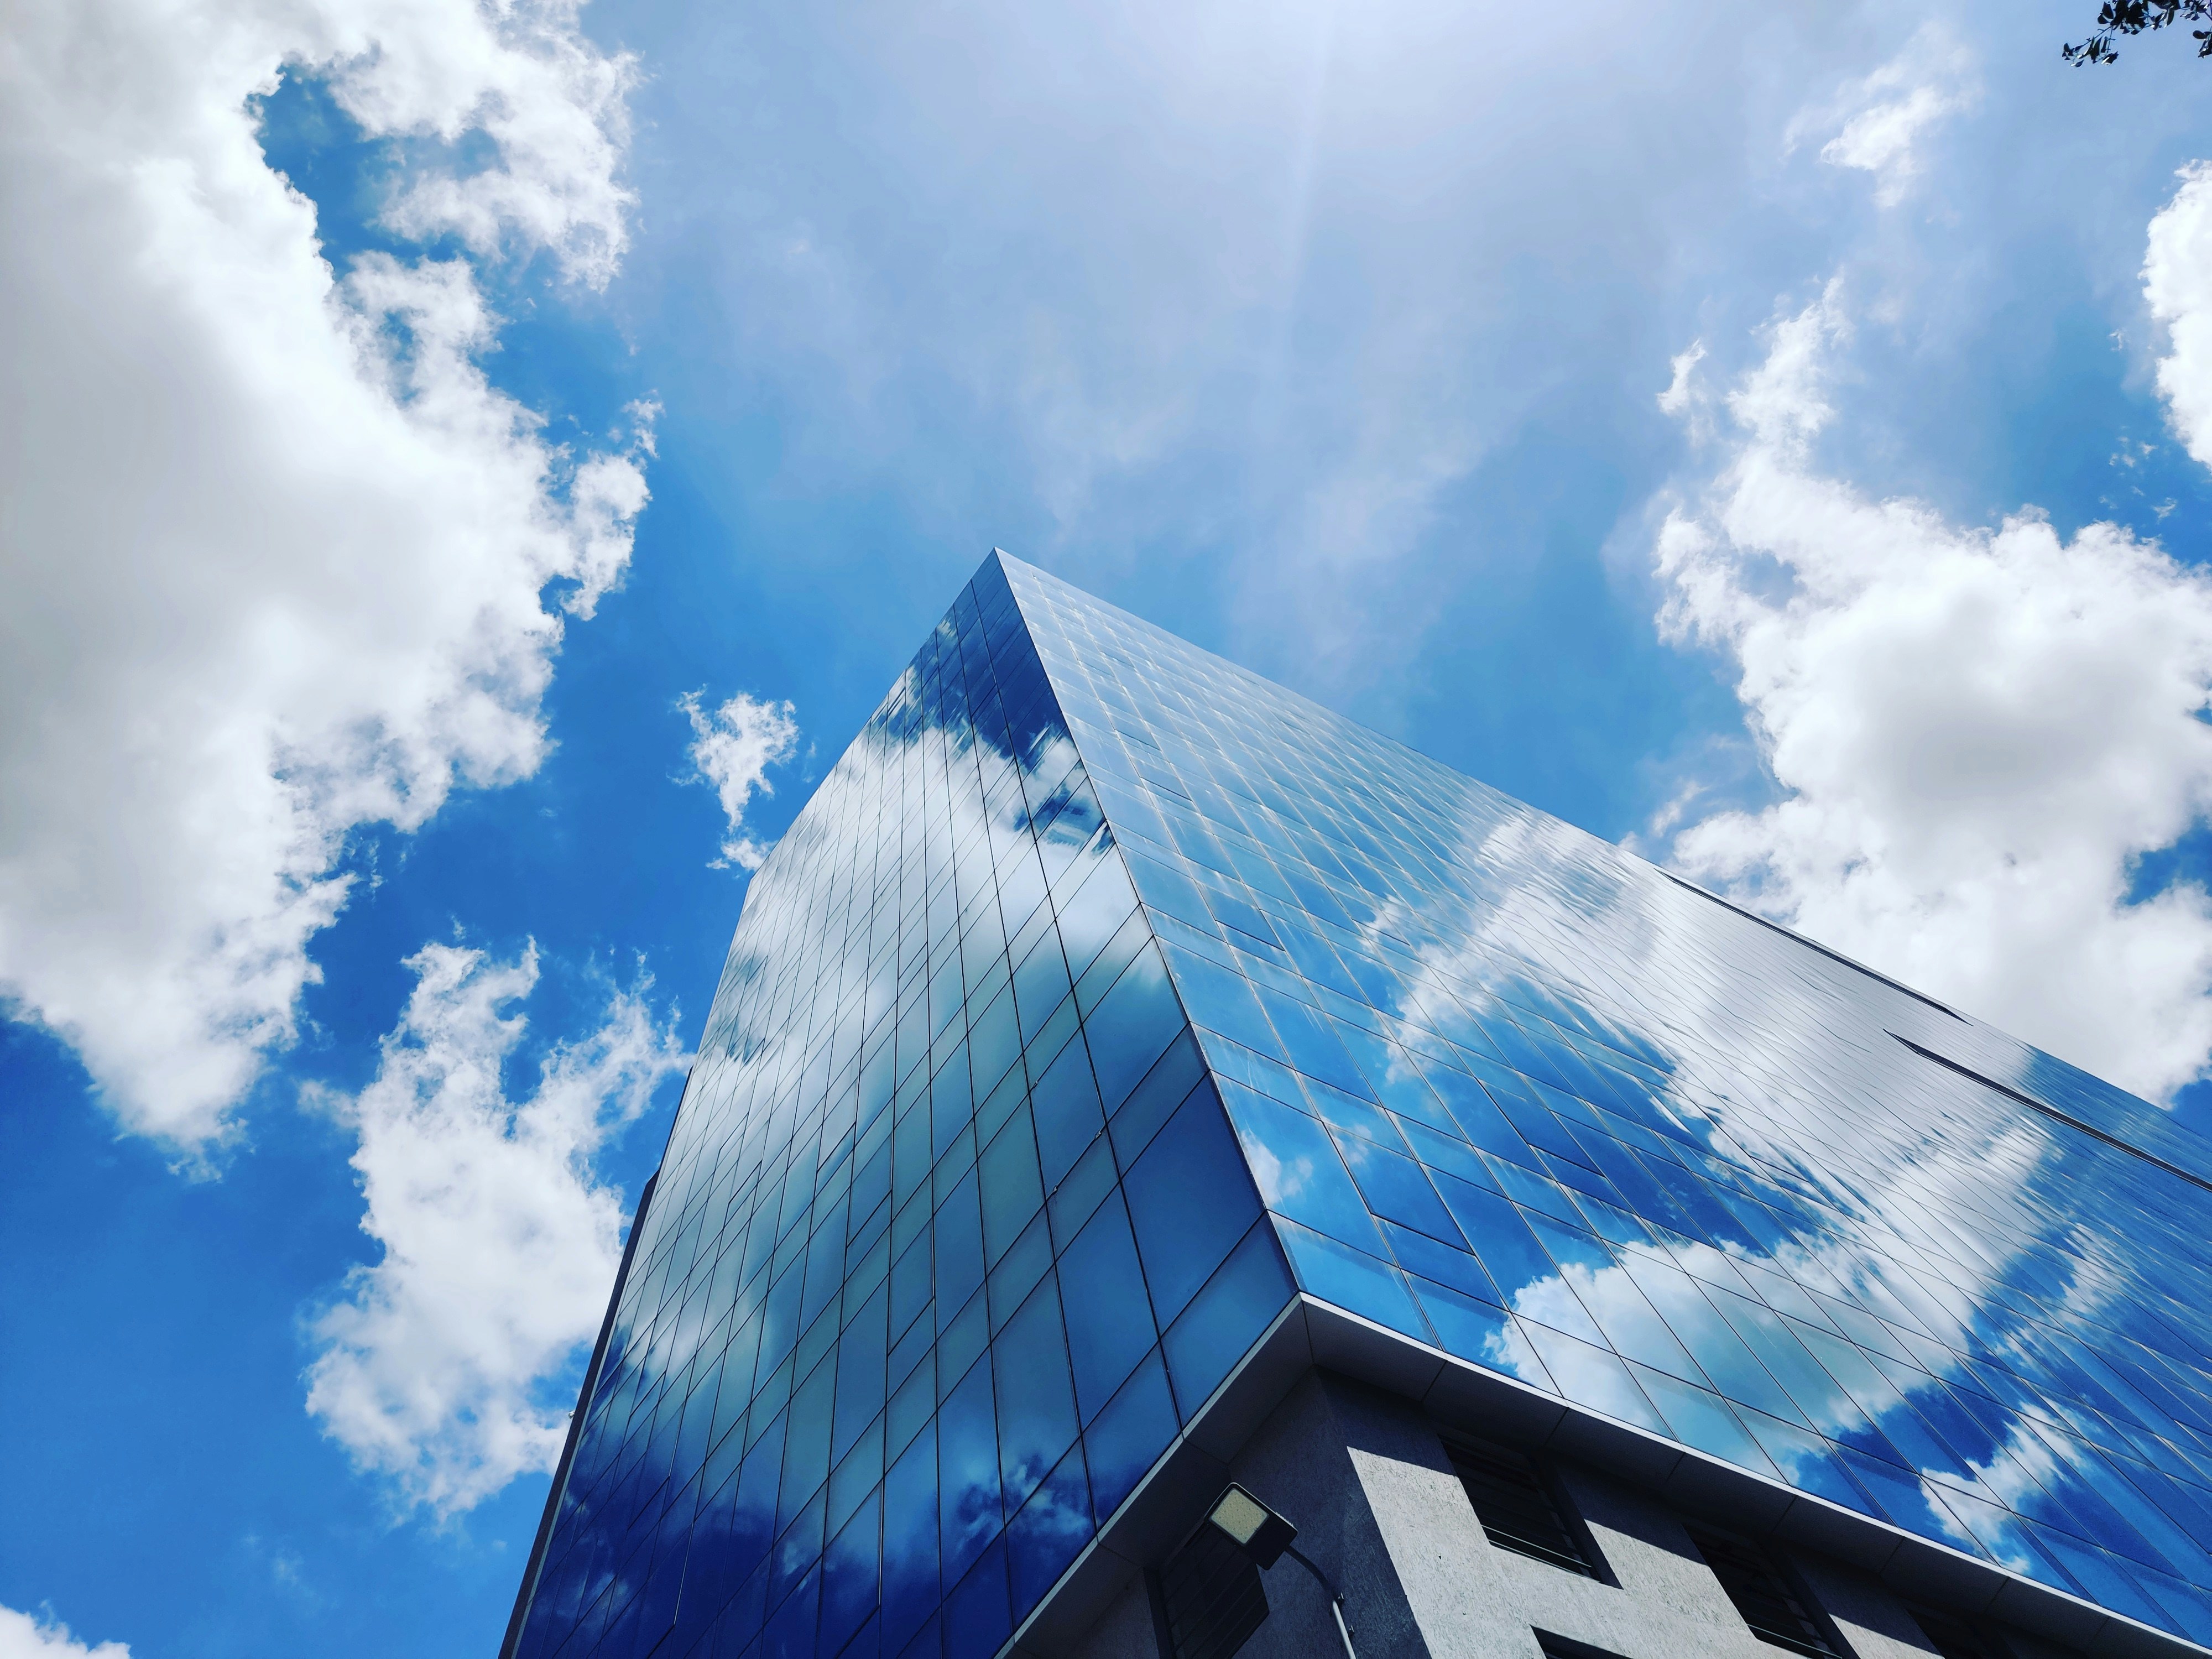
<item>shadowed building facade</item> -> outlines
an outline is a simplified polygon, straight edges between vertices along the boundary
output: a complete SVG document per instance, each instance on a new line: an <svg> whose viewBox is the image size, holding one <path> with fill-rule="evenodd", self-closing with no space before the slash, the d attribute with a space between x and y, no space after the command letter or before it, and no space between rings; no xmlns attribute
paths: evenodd
<svg viewBox="0 0 2212 1659"><path fill-rule="evenodd" d="M1359 1654L1575 1659L1790 1651L1865 1656L2198 1652L2212 1635L2212 1152L2154 1108L997 553L980 570L755 877L660 1170L647 1191L506 1641L509 1659L1291 1655L1342 1651L1327 1581ZM1293 1554L1260 1571L1202 1518L1231 1479L1300 1528Z"/></svg>

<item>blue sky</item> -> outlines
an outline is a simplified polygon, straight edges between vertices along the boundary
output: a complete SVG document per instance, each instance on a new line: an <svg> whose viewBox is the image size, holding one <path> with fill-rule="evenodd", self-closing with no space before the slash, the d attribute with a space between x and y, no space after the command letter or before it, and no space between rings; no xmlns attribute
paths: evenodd
<svg viewBox="0 0 2212 1659"><path fill-rule="evenodd" d="M40 0L26 11L0 116L9 210L1 316L18 389L0 458L0 1655L479 1654L498 1642L634 1195L655 1163L757 847L773 841L985 551L995 544L1549 811L1662 860L2212 1127L2212 902L2205 899L2212 675L2212 182L2206 70L2179 40L2139 42L2094 72L2059 64L2092 7L1628 5L1551 17L1443 4L737 9L623 1L184 5Z"/></svg>

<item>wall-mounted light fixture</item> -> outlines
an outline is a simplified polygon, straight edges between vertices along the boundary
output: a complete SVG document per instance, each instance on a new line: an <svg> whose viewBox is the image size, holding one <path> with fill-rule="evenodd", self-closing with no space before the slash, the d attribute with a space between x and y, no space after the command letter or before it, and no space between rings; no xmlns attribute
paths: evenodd
<svg viewBox="0 0 2212 1659"><path fill-rule="evenodd" d="M1343 1594L1316 1565L1293 1547L1297 1528L1240 1486L1231 1482L1209 1510L1206 1519L1264 1571L1286 1554L1310 1572L1327 1594L1346 1659L1357 1659L1351 1632L1343 1613Z"/></svg>

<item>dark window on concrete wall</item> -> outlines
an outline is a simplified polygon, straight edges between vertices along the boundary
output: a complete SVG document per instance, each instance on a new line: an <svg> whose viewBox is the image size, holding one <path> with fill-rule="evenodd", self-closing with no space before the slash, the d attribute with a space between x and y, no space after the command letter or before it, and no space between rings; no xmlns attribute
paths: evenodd
<svg viewBox="0 0 2212 1659"><path fill-rule="evenodd" d="M1966 1621L1954 1616L1915 1607L1911 1613L1930 1648L1942 1659L1999 1659L2000 1649Z"/></svg>
<svg viewBox="0 0 2212 1659"><path fill-rule="evenodd" d="M1756 1545L1692 1528L1690 1539L1711 1566L1729 1598L1756 1638L1802 1656L1832 1656L1838 1650L1822 1633L1811 1612L1769 1556Z"/></svg>
<svg viewBox="0 0 2212 1659"><path fill-rule="evenodd" d="M1550 1484L1532 1460L1505 1449L1448 1441L1446 1448L1486 1535L1493 1545L1589 1577L1598 1576L1591 1552L1563 1513Z"/></svg>
<svg viewBox="0 0 2212 1659"><path fill-rule="evenodd" d="M1267 1618L1268 1608L1258 1568L1218 1528L1206 1522L1160 1569L1159 1581L1173 1659L1230 1659Z"/></svg>
<svg viewBox="0 0 2212 1659"><path fill-rule="evenodd" d="M1620 1656L1594 1645L1540 1629L1533 1632L1544 1659L1620 1659Z"/></svg>

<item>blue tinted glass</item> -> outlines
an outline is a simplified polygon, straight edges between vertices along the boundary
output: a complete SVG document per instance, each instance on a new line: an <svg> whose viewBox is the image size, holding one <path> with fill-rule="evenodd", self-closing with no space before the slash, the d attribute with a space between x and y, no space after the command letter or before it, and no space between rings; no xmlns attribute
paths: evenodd
<svg viewBox="0 0 2212 1659"><path fill-rule="evenodd" d="M1103 1204L1064 1251L1059 1268L1074 1386L1083 1416L1086 1420L1102 1408L1156 1340L1157 1334L1134 1242L1123 1203L1115 1197Z"/></svg>
<svg viewBox="0 0 2212 1659"><path fill-rule="evenodd" d="M741 1571L747 1571L765 1555L776 1533L776 1495L781 1483L785 1418L780 1413L770 1428L748 1454L743 1467L734 1503L733 1534L738 1541Z"/></svg>
<svg viewBox="0 0 2212 1659"><path fill-rule="evenodd" d="M809 1572L802 1584L770 1613L760 1650L763 1659L811 1659L815 1650L820 1581L819 1573ZM651 1645L649 1638L640 1644L648 1650Z"/></svg>
<svg viewBox="0 0 2212 1659"><path fill-rule="evenodd" d="M1274 1097L1296 1106L1301 1100L1334 1129L1358 1135L1389 1150L1401 1151L1407 1146L1392 1117L1372 1103L1309 1078L1288 1091L1274 1091Z"/></svg>
<svg viewBox="0 0 2212 1659"><path fill-rule="evenodd" d="M820 1634L823 1650L836 1653L877 1609L878 1596L880 1495L872 1495L829 1543L824 1553Z"/></svg>
<svg viewBox="0 0 2212 1659"><path fill-rule="evenodd" d="M1034 1217L1016 1244L1002 1257L987 1281L992 1327L994 1334L1023 1304L1030 1291L1052 1267L1050 1234L1043 1215Z"/></svg>
<svg viewBox="0 0 2212 1659"><path fill-rule="evenodd" d="M886 1291L879 1290L866 1302L842 1337L836 1368L836 1387L832 1458L840 1460L881 1409L884 1401Z"/></svg>
<svg viewBox="0 0 2212 1659"><path fill-rule="evenodd" d="M1086 1046L1080 1039L1068 1043L1036 1083L1031 1103L1041 1160L1041 1175L1047 1189L1056 1188L1105 1122L1093 1077Z"/></svg>
<svg viewBox="0 0 2212 1659"><path fill-rule="evenodd" d="M974 1364L942 1404L939 1419L939 1498L942 1573L949 1580L966 1571L997 1532L1002 1522L994 1396L990 1364Z"/></svg>
<svg viewBox="0 0 2212 1659"><path fill-rule="evenodd" d="M1462 1236L1433 1190L1419 1164L1411 1158L1382 1148L1359 1136L1346 1136L1338 1146L1372 1212L1454 1245L1462 1243Z"/></svg>
<svg viewBox="0 0 2212 1659"><path fill-rule="evenodd" d="M1265 1224L1255 1224L1224 1263L1215 1272L1166 1333L1164 1346L1168 1369L1184 1418L1190 1418L1291 1299L1292 1288L1274 1237Z"/></svg>
<svg viewBox="0 0 2212 1659"><path fill-rule="evenodd" d="M833 1363L819 1364L793 1396L787 1418L784 1460L778 1516L779 1524L787 1524L800 1505L817 1492L828 1475L836 1368Z"/></svg>
<svg viewBox="0 0 2212 1659"><path fill-rule="evenodd" d="M640 1644L649 1647L672 1626L682 1575L682 1565L671 1551L656 1552L647 1584L636 1598L635 1627Z"/></svg>
<svg viewBox="0 0 2212 1659"><path fill-rule="evenodd" d="M1932 1484L1883 1460L1844 1445L1837 1449L1838 1456L1887 1516L1902 1527L1940 1541L1959 1542L1954 1535L1963 1530L1938 1496ZM1980 1553L1978 1547L1969 1546L1972 1553Z"/></svg>
<svg viewBox="0 0 2212 1659"><path fill-rule="evenodd" d="M1125 1168L1140 1155L1152 1139L1204 1078L1204 1067L1194 1037L1187 1030L1177 1036L1112 1115L1110 1128L1117 1157Z"/></svg>
<svg viewBox="0 0 2212 1659"><path fill-rule="evenodd" d="M1209 1089L1194 1091L1125 1176L1125 1188L1156 1318L1170 1322L1227 1255L1258 1212L1249 1181L1218 1102Z"/></svg>
<svg viewBox="0 0 2212 1659"><path fill-rule="evenodd" d="M1293 1223L1282 1222L1279 1230L1302 1289L1425 1342L1432 1336L1397 1269L1371 1255Z"/></svg>
<svg viewBox="0 0 2212 1659"><path fill-rule="evenodd" d="M1158 1352L1149 1355L1108 1405L1085 1429L1084 1441L1090 1468L1095 1516L1102 1526L1172 1442L1178 1430L1178 1419L1163 1361Z"/></svg>
<svg viewBox="0 0 2212 1659"><path fill-rule="evenodd" d="M1502 1300L1493 1283L1475 1257L1460 1249L1442 1243L1425 1233L1385 1222L1382 1226L1393 1255L1408 1273L1451 1286L1462 1293L1490 1304L1499 1305Z"/></svg>
<svg viewBox="0 0 2212 1659"><path fill-rule="evenodd" d="M991 1659L1012 1630L1009 1614L1007 1567L1004 1540L994 1541L964 1577L947 1595L944 1617L944 1652L946 1659Z"/></svg>
<svg viewBox="0 0 2212 1659"><path fill-rule="evenodd" d="M1042 1205L1044 1197L1036 1141L1027 1112L1018 1111L981 1155L978 1165L987 1260L994 1263L1010 1248Z"/></svg>
<svg viewBox="0 0 2212 1659"><path fill-rule="evenodd" d="M1222 1093L1267 1208L1376 1254L1382 1248L1375 1223L1348 1174L1327 1130L1313 1118L1234 1084L1224 1084Z"/></svg>
<svg viewBox="0 0 2212 1659"><path fill-rule="evenodd" d="M1703 1375L1725 1395L1779 1418L1802 1421L1793 1401L1719 1313L1690 1274L1641 1253L1623 1253L1623 1269L1668 1322L1668 1328L1696 1360Z"/></svg>
<svg viewBox="0 0 2212 1659"><path fill-rule="evenodd" d="M1611 1352L1551 1329L1532 1319L1522 1327L1560 1393L1566 1398L1620 1419L1663 1432L1666 1428L1621 1360Z"/></svg>
<svg viewBox="0 0 2212 1659"><path fill-rule="evenodd" d="M2151 1604L2132 1577L2113 1559L2057 1532L2046 1530L2038 1533L2039 1541L2083 1590L2096 1600L2147 1623L2163 1626L2170 1624Z"/></svg>
<svg viewBox="0 0 2212 1659"><path fill-rule="evenodd" d="M1632 1363L1628 1368L1646 1399L1655 1405L1670 1429L1683 1442L1765 1476L1776 1473L1772 1464L1727 1403L1717 1395L1680 1381L1679 1377Z"/></svg>
<svg viewBox="0 0 2212 1659"><path fill-rule="evenodd" d="M1496 1194L1439 1173L1436 1183L1474 1249L1510 1309L1553 1328L1590 1340L1602 1340L1601 1334L1553 1262L1535 1239L1526 1215Z"/></svg>
<svg viewBox="0 0 2212 1659"><path fill-rule="evenodd" d="M1259 995L1273 1021L1291 1064L1307 1075L1358 1096L1370 1093L1367 1080L1346 1052L1333 1021L1273 988L1260 988Z"/></svg>
<svg viewBox="0 0 2212 1659"><path fill-rule="evenodd" d="M1446 1285L1410 1273L1408 1282L1441 1346L1458 1357L1505 1371L1544 1388L1552 1388L1549 1378L1513 1321L1498 1308Z"/></svg>
<svg viewBox="0 0 2212 1659"><path fill-rule="evenodd" d="M884 1488L884 1532L882 1588L884 1640L888 1647L902 1644L935 1612L939 1601L939 1531L936 1437L933 1425L925 1430L887 1473Z"/></svg>
<svg viewBox="0 0 2212 1659"><path fill-rule="evenodd" d="M1102 857L1059 914L1059 922L1071 969L1081 981L1110 942L1124 936L1123 930L1137 904L1137 895L1118 860ZM1128 935L1131 953L1148 932L1140 925Z"/></svg>
<svg viewBox="0 0 2212 1659"><path fill-rule="evenodd" d="M1041 1482L1008 1525L1006 1534L1010 1584L1015 1606L1034 1607L1093 1535L1094 1527L1083 1450L1079 1445Z"/></svg>
<svg viewBox="0 0 2212 1659"><path fill-rule="evenodd" d="M1459 1132L1475 1146L1504 1158L1524 1162L1529 1158L1529 1147L1480 1085L1472 1077L1437 1064L1428 1068L1429 1079L1445 1103Z"/></svg>
<svg viewBox="0 0 2212 1659"><path fill-rule="evenodd" d="M850 1644L859 1659L984 1642L1026 1615L1075 1538L1068 1516L1109 1513L1176 1433L1176 1414L1235 1364L1278 1297L1281 1271L1247 1230L1255 1186L1307 1292L1456 1355L1844 1504L2128 1614L2200 1632L2212 1565L2212 1389L2196 1312L2212 1299L2212 1152L2147 1103L1737 912L1627 856L1009 560L980 570L754 877L561 1484L523 1627L522 1659L635 1659L644 1646L742 1656ZM866 1516L881 1516L880 1604L861 1589ZM1212 1182L1197 1203L1172 1154L1188 1142ZM1022 1311L1059 1284L1065 1337Z"/></svg>
<svg viewBox="0 0 2212 1659"><path fill-rule="evenodd" d="M1195 884L1177 870L1152 859L1139 855L1128 859L1129 872L1146 902L1171 916L1203 927L1210 915ZM1119 797L1133 805L1142 801L1140 811L1128 814L1127 822L1141 830L1143 816L1152 813L1149 798L1132 792ZM1154 836L1155 845L1162 837Z"/></svg>
<svg viewBox="0 0 2212 1659"><path fill-rule="evenodd" d="M1101 1097L1109 1114L1119 1106L1183 1027L1182 1012L1156 948L1148 948L1134 959L1084 1024Z"/></svg>
<svg viewBox="0 0 2212 1659"><path fill-rule="evenodd" d="M1049 1280L1035 1291L996 1338L993 1346L1003 1502L1009 1510L1019 1506L1075 1440L1078 1424L1066 1340L1057 1287Z"/></svg>
<svg viewBox="0 0 2212 1659"><path fill-rule="evenodd" d="M1194 1020L1202 1028L1221 1033L1239 1043L1267 1054L1275 1049L1274 1037L1249 981L1228 968L1219 966L1200 956L1178 951L1174 954L1177 974Z"/></svg>
<svg viewBox="0 0 2212 1659"><path fill-rule="evenodd" d="M1623 1355L1695 1384L1707 1381L1667 1323L1658 1316L1635 1283L1601 1243L1592 1236L1540 1218L1530 1218L1529 1225L1577 1290L1578 1301L1591 1315L1611 1346Z"/></svg>
<svg viewBox="0 0 2212 1659"><path fill-rule="evenodd" d="M1439 1170L1480 1185L1492 1186L1496 1184L1486 1164L1465 1142L1450 1134L1441 1133L1418 1122L1401 1122L1396 1127L1418 1158L1429 1168Z"/></svg>
<svg viewBox="0 0 2212 1659"><path fill-rule="evenodd" d="M948 1320L983 1282L985 1265L976 1178L971 1174L960 1179L935 1218L936 1296L941 1321Z"/></svg>
<svg viewBox="0 0 2212 1659"><path fill-rule="evenodd" d="M1489 1165L1494 1186L1531 1214L1577 1224L1580 1212L1574 1200L1553 1176L1528 1170L1501 1159Z"/></svg>
<svg viewBox="0 0 2212 1659"><path fill-rule="evenodd" d="M1014 975L1013 986L1020 1018L1021 1037L1025 1043L1034 1039L1072 987L1056 933L1049 930L1024 959Z"/></svg>
<svg viewBox="0 0 2212 1659"><path fill-rule="evenodd" d="M1842 1467L1832 1446L1799 1427L1747 1409L1740 1415L1765 1452L1793 1486L1869 1514L1881 1514Z"/></svg>
<svg viewBox="0 0 2212 1659"><path fill-rule="evenodd" d="M971 1080L967 1063L965 1045L962 1043L937 1071L929 1087L933 1158L941 1158L972 1118L974 1109Z"/></svg>
<svg viewBox="0 0 2212 1659"><path fill-rule="evenodd" d="M1053 1237L1061 1247L1080 1230L1116 1182L1115 1159L1107 1134L1097 1136L1052 1195L1048 1206Z"/></svg>

